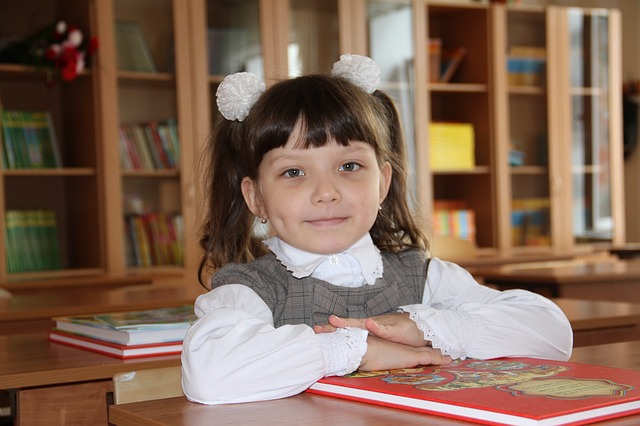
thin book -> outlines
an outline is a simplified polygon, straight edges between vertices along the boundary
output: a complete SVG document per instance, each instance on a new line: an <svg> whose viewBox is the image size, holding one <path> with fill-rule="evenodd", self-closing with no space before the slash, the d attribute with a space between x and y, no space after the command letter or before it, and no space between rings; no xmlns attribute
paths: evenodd
<svg viewBox="0 0 640 426"><path fill-rule="evenodd" d="M640 371L636 371L582 364L526 358L504 358L492 360L459 360L444 366L425 366L407 369L356 373L343 377L326 377L311 386L308 392L348 399L485 424L514 425L523 426L580 425L640 413Z"/></svg>
<svg viewBox="0 0 640 426"><path fill-rule="evenodd" d="M71 316L59 316L53 318L57 330L124 345L150 344L163 342L182 341L187 331L196 318L193 309L193 305L183 305L184 306L139 311L119 312Z"/></svg>
<svg viewBox="0 0 640 426"><path fill-rule="evenodd" d="M182 349L182 341L166 342L150 344L128 345L123 345L114 343L56 330L49 331L50 341L85 350L122 359L131 359L155 356L172 355L180 354Z"/></svg>

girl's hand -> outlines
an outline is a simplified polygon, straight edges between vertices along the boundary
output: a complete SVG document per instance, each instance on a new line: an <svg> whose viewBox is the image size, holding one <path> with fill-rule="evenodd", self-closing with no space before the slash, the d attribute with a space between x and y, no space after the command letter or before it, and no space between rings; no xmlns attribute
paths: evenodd
<svg viewBox="0 0 640 426"><path fill-rule="evenodd" d="M386 340L370 335L367 339L368 348L358 369L364 371L382 370L414 367L420 365L442 365L451 363L451 358L441 353L439 349L435 349L430 347L416 347L404 345Z"/></svg>
<svg viewBox="0 0 640 426"><path fill-rule="evenodd" d="M371 334L383 339L402 344L417 347L425 347L428 343L424 338L424 334L410 318L408 313L394 313L381 315L364 319L342 318L332 315L329 318L329 324L313 326L316 333L331 332L338 328L352 327L366 329Z"/></svg>

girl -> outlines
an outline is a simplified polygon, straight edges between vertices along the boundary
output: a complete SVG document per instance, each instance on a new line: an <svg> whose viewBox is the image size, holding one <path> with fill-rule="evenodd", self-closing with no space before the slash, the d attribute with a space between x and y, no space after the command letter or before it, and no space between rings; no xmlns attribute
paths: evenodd
<svg viewBox="0 0 640 426"><path fill-rule="evenodd" d="M230 76L218 88L218 106L223 117L209 143L208 212L201 243L205 251L199 270L201 284L208 271L214 271L210 292L196 299L196 312L199 318L184 339L182 358L184 392L190 400L206 404L229 403L273 399L298 394L323 376L348 374L357 369L368 370L410 367L422 364L445 364L456 358L489 358L505 356L527 356L566 360L571 353L572 333L567 319L556 305L539 295L519 290L500 292L481 285L457 265L426 256L429 243L412 217L407 200L407 157L397 112L390 98L375 89L380 73L372 59L345 54L335 66L331 76L313 75L280 82L262 94L265 85L246 72ZM256 234L256 221L269 225L269 237L263 240Z"/></svg>

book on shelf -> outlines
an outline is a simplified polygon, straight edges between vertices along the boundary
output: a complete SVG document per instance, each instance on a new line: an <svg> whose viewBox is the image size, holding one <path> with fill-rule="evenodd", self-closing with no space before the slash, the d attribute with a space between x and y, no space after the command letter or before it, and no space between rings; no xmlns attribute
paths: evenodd
<svg viewBox="0 0 640 426"><path fill-rule="evenodd" d="M139 311L119 312L72 316L58 316L53 318L55 325L55 330L127 346L182 341L188 329L195 320L192 304L183 306Z"/></svg>
<svg viewBox="0 0 640 426"><path fill-rule="evenodd" d="M429 143L430 163L432 170L437 171L466 170L472 170L475 166L475 136L473 124L469 123L447 122L431 122L429 125Z"/></svg>
<svg viewBox="0 0 640 426"><path fill-rule="evenodd" d="M142 123L122 124L119 129L119 140L121 167L124 171L138 170L174 170L178 169L179 153L179 142L177 138L177 123L175 119L168 119L164 120L154 120Z"/></svg>
<svg viewBox="0 0 640 426"><path fill-rule="evenodd" d="M442 49L440 66L441 68L439 81L445 83L450 82L463 61L467 54L467 49L464 47L457 47L453 48L446 48Z"/></svg>
<svg viewBox="0 0 640 426"><path fill-rule="evenodd" d="M98 353L123 359L143 358L144 357L180 354L182 349L182 341L176 341L148 344L128 345L124 345L87 337L54 329L49 332L49 340L55 342L82 349Z"/></svg>
<svg viewBox="0 0 640 426"><path fill-rule="evenodd" d="M169 265L179 266L183 264L183 223L182 216L163 213L145 213L143 214L128 214L125 218L125 227L128 259L126 263L130 266L136 266L143 267Z"/></svg>
<svg viewBox="0 0 640 426"><path fill-rule="evenodd" d="M145 72L149 72L153 73L158 72L158 69L147 40L141 27L137 22L118 20L115 24L118 70Z"/></svg>
<svg viewBox="0 0 640 426"><path fill-rule="evenodd" d="M62 166L52 118L50 112L36 111L8 110L0 110L0 124L2 128L2 164L5 169L23 169L58 168Z"/></svg>
<svg viewBox="0 0 640 426"><path fill-rule="evenodd" d="M442 38L429 38L428 41L429 74L429 81L434 83L440 81L441 66Z"/></svg>
<svg viewBox="0 0 640 426"><path fill-rule="evenodd" d="M525 358L502 358L484 361L476 360L458 360L449 365L441 366L425 366L404 369L373 372L357 372L348 376L323 378L309 388L309 392L480 423L526 426L531 425L547 425L586 424L640 412L640 371L635 371L575 363Z"/></svg>
<svg viewBox="0 0 640 426"><path fill-rule="evenodd" d="M435 209L433 216L433 221L434 233L438 235L454 237L460 239L475 242L476 240L475 213L472 209L457 209L453 210L447 209Z"/></svg>
<svg viewBox="0 0 640 426"><path fill-rule="evenodd" d="M428 39L427 46L428 50L429 72L429 81L433 83L447 83L451 81L455 73L459 68L467 53L466 47L444 47L442 38L434 37Z"/></svg>
<svg viewBox="0 0 640 426"><path fill-rule="evenodd" d="M541 86L544 82L544 74L546 62L546 49L543 47L514 45L509 50L507 60L507 67L509 84L516 86Z"/></svg>
<svg viewBox="0 0 640 426"><path fill-rule="evenodd" d="M14 273L62 269L62 263L55 211L37 209L39 210L5 210L5 239L7 272Z"/></svg>
<svg viewBox="0 0 640 426"><path fill-rule="evenodd" d="M511 224L512 228L512 241L515 246L537 246L550 245L550 200L547 198L524 198L512 200Z"/></svg>

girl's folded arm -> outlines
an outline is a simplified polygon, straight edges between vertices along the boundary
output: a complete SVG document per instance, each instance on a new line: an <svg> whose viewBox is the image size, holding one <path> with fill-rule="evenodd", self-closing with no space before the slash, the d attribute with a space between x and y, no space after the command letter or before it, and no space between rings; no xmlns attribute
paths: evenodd
<svg viewBox="0 0 640 426"><path fill-rule="evenodd" d="M455 358L466 357L486 359L504 356L524 356L566 360L570 357L572 349L572 331L569 321L557 305L542 296L523 290L498 291L477 283L467 271L455 264L433 259L430 263L423 304L402 307L404 311L409 312L432 345Z"/></svg>
<svg viewBox="0 0 640 426"><path fill-rule="evenodd" d="M293 395L303 391L320 378L329 375L346 374L356 369L366 349L366 334L359 330L350 330L317 335L306 325L285 325L274 329L271 311L258 295L246 286L233 284L223 286L199 297L196 303L196 313L200 319L192 326L185 338L182 351L183 389L189 400L206 404L231 403L275 399Z"/></svg>

